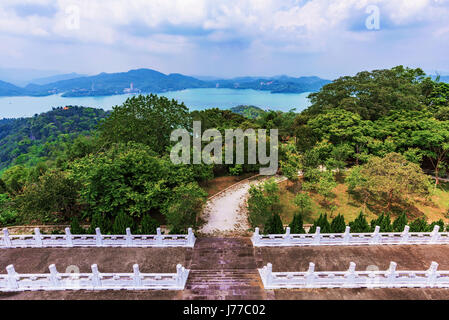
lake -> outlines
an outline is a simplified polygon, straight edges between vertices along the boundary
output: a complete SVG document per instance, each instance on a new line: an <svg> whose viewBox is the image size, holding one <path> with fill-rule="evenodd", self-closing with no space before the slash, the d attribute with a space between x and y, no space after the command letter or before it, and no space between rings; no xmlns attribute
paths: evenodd
<svg viewBox="0 0 449 320"><path fill-rule="evenodd" d="M248 89L200 88L202 89L188 89L180 91L172 91L158 94L184 103L191 110L199 110L216 107L223 109L227 109L239 105L254 105L266 109L286 111L296 108L297 112L301 111L311 104L307 98L310 92L298 94L277 93L273 94L267 91L260 91ZM120 95L99 97L61 97L61 95L54 95L43 97L0 97L0 118L7 118L28 117L51 110L54 107L73 105L100 108L107 110L111 110L113 106L122 104L131 95L127 94Z"/></svg>

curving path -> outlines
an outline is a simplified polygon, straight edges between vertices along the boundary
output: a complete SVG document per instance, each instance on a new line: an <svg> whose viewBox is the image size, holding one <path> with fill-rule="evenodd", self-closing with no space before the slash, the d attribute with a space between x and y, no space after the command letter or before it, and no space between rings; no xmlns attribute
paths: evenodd
<svg viewBox="0 0 449 320"><path fill-rule="evenodd" d="M259 177L258 179L254 177L242 181L209 198L203 211L202 217L206 222L199 231L201 234L217 236L227 236L246 235L250 226L248 222L247 211L247 201L249 194L248 192L251 185L259 184L271 177ZM277 182L285 181L286 177L275 177Z"/></svg>

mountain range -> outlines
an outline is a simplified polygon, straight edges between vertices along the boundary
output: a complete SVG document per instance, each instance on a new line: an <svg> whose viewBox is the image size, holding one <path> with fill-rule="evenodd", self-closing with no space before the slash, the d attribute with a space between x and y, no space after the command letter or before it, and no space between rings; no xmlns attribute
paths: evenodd
<svg viewBox="0 0 449 320"><path fill-rule="evenodd" d="M48 77L37 80L23 88L0 80L0 96L45 96L55 94L61 94L66 97L93 96L104 96L128 93L157 93L195 88L218 88L249 89L269 91L273 93L300 93L318 90L331 81L315 77L301 77L297 78L285 76L269 77L244 77L229 79L201 79L176 73L166 74L150 69L138 69L120 73L102 73L92 76L87 76L72 74Z"/></svg>

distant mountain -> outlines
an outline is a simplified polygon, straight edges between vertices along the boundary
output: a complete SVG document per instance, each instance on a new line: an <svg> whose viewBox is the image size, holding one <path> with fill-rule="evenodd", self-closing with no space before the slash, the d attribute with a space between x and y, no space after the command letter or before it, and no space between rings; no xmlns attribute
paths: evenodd
<svg viewBox="0 0 449 320"><path fill-rule="evenodd" d="M126 93L157 93L195 88L223 88L244 89L265 90L274 93L300 93L318 90L330 81L315 77L303 77L297 78L282 76L270 78L248 77L241 77L232 79L210 80L201 80L197 78L176 73L167 75L151 69L139 69L121 73L103 73L93 76L85 76L73 74L55 76L38 79L23 89L11 87L11 91L5 90L3 95L18 95L41 96L56 94L61 94L66 97L93 96L101 96L116 95Z"/></svg>
<svg viewBox="0 0 449 320"><path fill-rule="evenodd" d="M58 74L58 71L44 70L27 69L21 68L0 68L0 79L2 80L21 87L25 86L30 83L32 79L34 79L52 76Z"/></svg>
<svg viewBox="0 0 449 320"><path fill-rule="evenodd" d="M0 80L0 96L20 96L25 94L25 90L10 83L6 82Z"/></svg>
<svg viewBox="0 0 449 320"><path fill-rule="evenodd" d="M47 77L40 78L29 81L33 84L40 85L44 85L60 81L73 79L87 76L85 75L74 73L70 73L68 74L64 74Z"/></svg>
<svg viewBox="0 0 449 320"><path fill-rule="evenodd" d="M256 106L252 106L241 105L234 107L233 106L230 110L235 113L239 114L247 118L252 119L256 119L263 115L266 111Z"/></svg>

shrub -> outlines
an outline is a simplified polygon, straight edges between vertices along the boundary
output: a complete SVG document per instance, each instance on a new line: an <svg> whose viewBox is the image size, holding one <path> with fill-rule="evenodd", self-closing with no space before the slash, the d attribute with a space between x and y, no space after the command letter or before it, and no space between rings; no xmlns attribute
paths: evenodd
<svg viewBox="0 0 449 320"><path fill-rule="evenodd" d="M327 218L327 214L320 214L320 217L316 220L314 222L313 226L310 228L309 233L315 233L318 226L320 227L320 233L331 233L331 228L329 222Z"/></svg>
<svg viewBox="0 0 449 320"><path fill-rule="evenodd" d="M435 226L436 225L440 226L439 227L439 232L443 232L445 230L444 226L444 222L441 218L440 220L432 222L428 227L428 231L431 232Z"/></svg>
<svg viewBox="0 0 449 320"><path fill-rule="evenodd" d="M146 235L152 234L156 234L156 230L159 226L159 223L153 218L148 214L145 214L142 219L140 227L140 234L148 234Z"/></svg>
<svg viewBox="0 0 449 320"><path fill-rule="evenodd" d="M290 232L293 234L302 234L306 233L304 228L303 227L303 216L300 214L295 214L289 226L290 228Z"/></svg>
<svg viewBox="0 0 449 320"><path fill-rule="evenodd" d="M346 226L345 221L343 215L339 214L332 220L332 221L330 225L331 232L334 233L341 233L345 232Z"/></svg>
<svg viewBox="0 0 449 320"><path fill-rule="evenodd" d="M423 216L422 218L418 218L416 219L411 223L410 224L410 232L426 232L428 229L428 225L426 220Z"/></svg>
<svg viewBox="0 0 449 320"><path fill-rule="evenodd" d="M81 227L78 217L73 217L71 221L70 228L72 234L85 234L86 232L86 230L85 229Z"/></svg>
<svg viewBox="0 0 449 320"><path fill-rule="evenodd" d="M124 234L126 233L126 229L129 228L133 231L135 231L134 224L134 220L128 215L124 212L120 212L116 217L112 226L112 233L115 234Z"/></svg>
<svg viewBox="0 0 449 320"><path fill-rule="evenodd" d="M101 214L99 213L95 213L92 217L91 223L89 228L87 232L90 234L95 234L95 229L98 227L103 234L107 234L111 233L112 229L112 224L110 220L106 218Z"/></svg>
<svg viewBox="0 0 449 320"><path fill-rule="evenodd" d="M268 219L265 225L264 229L264 233L267 234L280 234L284 233L284 228L280 217L279 214L275 213Z"/></svg>
<svg viewBox="0 0 449 320"><path fill-rule="evenodd" d="M389 215L389 213L385 215L382 213L377 219L373 219L371 222L371 231L374 231L375 227L378 226L380 227L380 232L392 232L393 230L391 223L390 213Z"/></svg>
<svg viewBox="0 0 449 320"><path fill-rule="evenodd" d="M363 212L360 212L359 216L352 222L349 223L351 233L366 233L371 231L370 225L369 225Z"/></svg>
<svg viewBox="0 0 449 320"><path fill-rule="evenodd" d="M397 217L393 223L392 228L394 232L402 232L407 224L408 222L407 217L405 213L402 213Z"/></svg>

